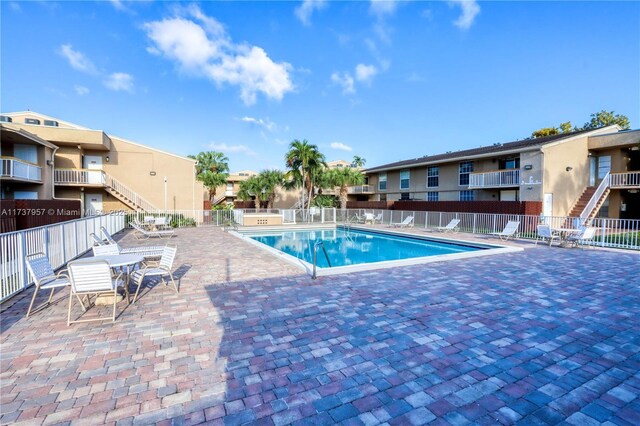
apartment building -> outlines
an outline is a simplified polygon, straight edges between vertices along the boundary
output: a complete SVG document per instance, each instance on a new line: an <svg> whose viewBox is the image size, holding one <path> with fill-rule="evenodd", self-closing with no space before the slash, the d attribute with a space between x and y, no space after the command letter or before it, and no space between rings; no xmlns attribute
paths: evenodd
<svg viewBox="0 0 640 426"><path fill-rule="evenodd" d="M243 170L238 172L233 172L229 174L226 184L216 189L216 194L213 205L226 204L233 204L233 202L237 200L237 195L240 188L240 183L259 173L249 170Z"/></svg>
<svg viewBox="0 0 640 426"><path fill-rule="evenodd" d="M536 201L541 203L544 216L601 216L615 218L640 218L640 130L623 131L616 125L591 130L585 130L546 137L509 142L395 162L364 170L369 178L369 201L421 200L432 201Z"/></svg>
<svg viewBox="0 0 640 426"><path fill-rule="evenodd" d="M79 199L83 204L83 210L92 213L119 210L185 210L202 209L205 192L201 183L196 180L194 160L146 146L97 130L84 127L31 111L2 113L0 117L2 168L0 172L3 199Z"/></svg>

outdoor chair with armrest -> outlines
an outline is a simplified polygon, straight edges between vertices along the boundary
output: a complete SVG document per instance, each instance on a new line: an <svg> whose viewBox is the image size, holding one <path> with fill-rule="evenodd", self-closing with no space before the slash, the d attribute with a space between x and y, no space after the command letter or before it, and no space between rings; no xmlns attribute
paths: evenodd
<svg viewBox="0 0 640 426"><path fill-rule="evenodd" d="M559 234L551 229L550 225L543 224L539 224L537 227L537 236L535 246L540 239L549 241L549 247L552 243L556 238L559 242L561 238Z"/></svg>
<svg viewBox="0 0 640 426"><path fill-rule="evenodd" d="M91 306L90 295L108 295L113 296L113 312L110 318L114 323L116 319L116 308L119 298L118 291L118 287L123 284L122 278L122 274L112 278L111 271L111 267L107 261L100 260L83 259L68 263L68 268L71 285L71 289L69 302L67 324L82 322L98 321L107 319L110 317L102 317L86 319L79 319L71 320L71 316L72 300L75 295L78 299L84 312ZM84 296L89 306L85 306L85 304L80 296Z"/></svg>
<svg viewBox="0 0 640 426"><path fill-rule="evenodd" d="M179 292L178 287L171 272L177 251L177 246L169 245L164 248L160 261L154 262L145 262L142 268L132 273L131 277L137 284L137 288L134 296L133 303L136 302L142 283L145 277L160 277L161 282L166 286L169 281L165 282L164 277L167 276L170 278L176 292L177 294Z"/></svg>
<svg viewBox="0 0 640 426"><path fill-rule="evenodd" d="M575 247L582 246L584 249L584 245L592 243L596 233L596 227L584 227L584 228L580 234L571 235L567 238L567 242L571 244Z"/></svg>
<svg viewBox="0 0 640 426"><path fill-rule="evenodd" d="M47 257L44 253L40 252L29 255L25 258L27 269L34 282L35 288L34 293L27 312L26 317L30 316L38 291L52 289L47 302L36 308L34 312L37 312L50 305L56 288L62 288L70 285L69 277L65 268L56 274L53 269Z"/></svg>

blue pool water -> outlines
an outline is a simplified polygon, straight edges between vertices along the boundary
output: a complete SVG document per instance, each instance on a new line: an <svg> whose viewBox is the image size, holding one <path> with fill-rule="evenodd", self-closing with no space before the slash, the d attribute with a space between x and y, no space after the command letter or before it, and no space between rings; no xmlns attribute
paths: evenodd
<svg viewBox="0 0 640 426"><path fill-rule="evenodd" d="M256 233L252 232L245 235L259 242L312 264L315 241L322 240L326 250L332 267L432 256L459 253L481 250L484 248L466 245L387 234L362 230L337 228L326 230L307 230L273 231ZM321 248L319 249L317 263L318 267L328 267L327 262Z"/></svg>

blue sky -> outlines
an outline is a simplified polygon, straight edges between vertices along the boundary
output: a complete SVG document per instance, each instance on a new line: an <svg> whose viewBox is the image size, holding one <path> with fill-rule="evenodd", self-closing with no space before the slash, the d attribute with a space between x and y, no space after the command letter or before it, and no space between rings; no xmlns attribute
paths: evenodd
<svg viewBox="0 0 640 426"><path fill-rule="evenodd" d="M284 168L283 156L291 139L306 139L319 146L329 160L365 157L369 166L426 155L525 138L534 130L568 121L582 126L592 113L604 109L629 116L633 128L640 127L640 2L377 2L203 2L199 3L106 1L102 2L1 2L1 108L4 113L29 109L182 155L208 150L223 151L230 159L231 170Z"/></svg>

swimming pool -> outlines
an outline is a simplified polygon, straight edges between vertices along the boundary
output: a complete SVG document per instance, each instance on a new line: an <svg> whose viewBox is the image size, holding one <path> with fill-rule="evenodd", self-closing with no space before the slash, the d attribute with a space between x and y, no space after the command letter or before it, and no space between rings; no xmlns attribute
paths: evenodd
<svg viewBox="0 0 640 426"><path fill-rule="evenodd" d="M250 241L310 270L313 262L314 246L317 241L322 241L326 250L331 268L321 248L318 252L317 257L318 275L325 275L337 273L430 262L452 258L461 258L489 254L495 254L496 250L501 251L512 251L506 247L489 244L478 244L422 235L413 235L367 229L335 227L328 229L294 229L266 231L245 231L240 233Z"/></svg>

